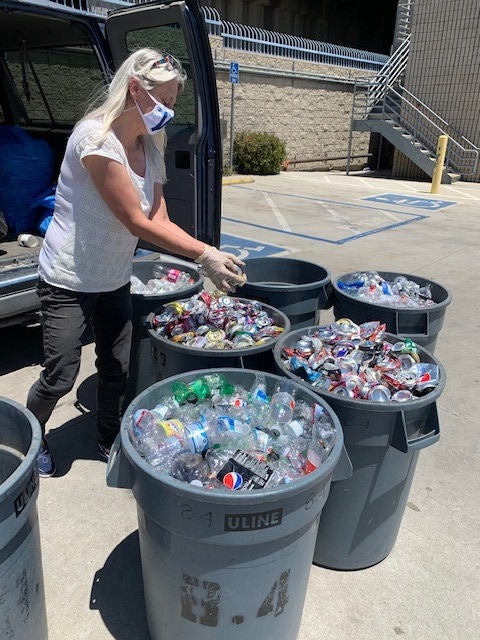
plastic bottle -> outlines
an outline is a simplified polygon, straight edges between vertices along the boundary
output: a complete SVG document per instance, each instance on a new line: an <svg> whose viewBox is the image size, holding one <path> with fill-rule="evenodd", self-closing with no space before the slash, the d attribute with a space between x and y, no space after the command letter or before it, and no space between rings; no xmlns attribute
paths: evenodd
<svg viewBox="0 0 480 640"><path fill-rule="evenodd" d="M306 474L310 473L317 469L328 457L336 441L336 431L332 425L325 422L318 422L314 424L313 431L313 436L308 443L307 458L306 464L304 469Z"/></svg>
<svg viewBox="0 0 480 640"><path fill-rule="evenodd" d="M178 411L179 407L179 403L171 396L167 396L159 403L152 409L152 413L157 417L163 420L167 419L171 417Z"/></svg>
<svg viewBox="0 0 480 640"><path fill-rule="evenodd" d="M249 398L252 404L256 406L268 404L268 396L266 390L266 383L265 374L261 372L257 372L255 375L255 379L253 384L250 390Z"/></svg>
<svg viewBox="0 0 480 640"><path fill-rule="evenodd" d="M187 450L177 454L172 462L171 466L170 475L175 478L194 485L201 486L208 480L210 472L208 464L202 456L191 452Z"/></svg>
<svg viewBox="0 0 480 640"><path fill-rule="evenodd" d="M207 374L202 377L205 382L208 386L210 390L212 395L219 395L223 396L230 395L234 393L234 386L228 382L225 375L220 373L214 373L212 374Z"/></svg>
<svg viewBox="0 0 480 640"><path fill-rule="evenodd" d="M144 456L146 461L155 468L156 471L161 473L170 474L172 461L178 453L185 450L183 442L178 438L173 436L163 438L146 442L144 448Z"/></svg>
<svg viewBox="0 0 480 640"><path fill-rule="evenodd" d="M210 426L201 420L198 420L189 424L184 426L184 436L187 446L191 452L200 454L208 449L212 440L212 430Z"/></svg>
<svg viewBox="0 0 480 640"><path fill-rule="evenodd" d="M177 381L172 384L172 392L175 399L180 406L186 403L196 403L200 400L204 399L210 395L210 388L203 378L198 378L187 385L187 384L181 381Z"/></svg>
<svg viewBox="0 0 480 640"><path fill-rule="evenodd" d="M303 420L296 418L292 418L290 421L282 425L282 433L287 436L291 438L296 438L302 436L306 432L306 428Z"/></svg>
<svg viewBox="0 0 480 640"><path fill-rule="evenodd" d="M248 392L238 385L233 387L233 393L225 395L218 393L213 394L211 401L213 406L219 409L240 409L246 407L248 400Z"/></svg>
<svg viewBox="0 0 480 640"><path fill-rule="evenodd" d="M270 419L274 422L280 424L284 424L288 422L292 419L295 406L295 388L293 382L289 380L285 380L277 385L275 392L271 398L270 409Z"/></svg>

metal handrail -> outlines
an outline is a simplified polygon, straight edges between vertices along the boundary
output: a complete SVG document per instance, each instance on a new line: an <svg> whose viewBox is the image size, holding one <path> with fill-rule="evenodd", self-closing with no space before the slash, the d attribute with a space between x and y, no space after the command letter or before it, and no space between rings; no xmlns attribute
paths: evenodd
<svg viewBox="0 0 480 640"><path fill-rule="evenodd" d="M385 120L392 120L412 136L412 143L418 142L430 151L433 155L440 135L447 135L449 139L446 157L446 164L455 171L464 175L474 174L477 170L479 158L479 149L465 137L459 134L444 120L429 108L430 117L425 114L409 99L391 87L389 92L384 101L382 111ZM433 118L437 119L441 124L436 123Z"/></svg>
<svg viewBox="0 0 480 640"><path fill-rule="evenodd" d="M407 0L404 2L399 2L397 9L393 41L392 52L401 44L410 33L411 29L411 24L414 2L414 0Z"/></svg>
<svg viewBox="0 0 480 640"><path fill-rule="evenodd" d="M358 78L359 83L361 82L363 86L367 85L367 94L372 106L376 104L379 100L383 99L387 92L389 87L395 85L402 77L405 72L407 65L410 48L411 35L409 35L377 74L374 78Z"/></svg>

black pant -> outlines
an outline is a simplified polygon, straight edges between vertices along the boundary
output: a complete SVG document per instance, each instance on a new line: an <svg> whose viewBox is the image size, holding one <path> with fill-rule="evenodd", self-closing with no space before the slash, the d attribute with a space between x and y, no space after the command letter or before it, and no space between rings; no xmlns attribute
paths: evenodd
<svg viewBox="0 0 480 640"><path fill-rule="evenodd" d="M44 368L38 380L30 389L26 406L38 418L43 430L58 400L72 389L80 369L81 339L90 321L95 339L96 365L98 373L97 398L97 417L98 443L110 447L119 431L122 404L129 364L132 328L132 307L129 283L116 291L100 293L82 293L56 287L40 280L37 286L37 292L40 298L43 321Z"/></svg>

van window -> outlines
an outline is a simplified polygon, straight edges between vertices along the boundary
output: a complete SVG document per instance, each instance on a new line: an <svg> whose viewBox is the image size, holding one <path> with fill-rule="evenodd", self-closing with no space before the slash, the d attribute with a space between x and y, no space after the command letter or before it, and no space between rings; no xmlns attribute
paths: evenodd
<svg viewBox="0 0 480 640"><path fill-rule="evenodd" d="M28 118L31 124L49 122L53 124L72 124L83 116L90 100L104 87L105 83L97 57L90 46L82 44L78 46L72 45L66 46L22 49L5 53L4 58Z"/></svg>
<svg viewBox="0 0 480 640"><path fill-rule="evenodd" d="M187 74L187 80L184 91L179 97L174 108L175 114L174 123L168 127L174 131L195 126L196 118L194 83L189 73L190 65L184 34L179 24L170 24L132 31L127 34L126 43L129 54L141 47L149 47L170 53L181 62Z"/></svg>

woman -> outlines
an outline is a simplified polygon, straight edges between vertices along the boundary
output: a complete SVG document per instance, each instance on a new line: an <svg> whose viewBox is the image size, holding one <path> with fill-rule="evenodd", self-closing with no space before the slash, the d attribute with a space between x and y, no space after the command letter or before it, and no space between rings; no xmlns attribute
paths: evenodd
<svg viewBox="0 0 480 640"><path fill-rule="evenodd" d="M234 256L220 251L192 237L169 219L162 185L166 182L164 156L166 124L173 118L173 107L187 77L179 62L172 55L145 48L131 54L114 75L103 103L78 122L68 142L58 181L55 210L40 253L38 294L41 301L45 361L39 379L29 390L27 406L39 420L43 430L58 400L71 390L79 372L82 336L89 322L93 327L96 349L98 454L107 461L111 446L119 430L121 408L128 369L132 326L131 299L129 289L133 255L139 238L152 243L167 251L193 259L203 266L205 273L221 291L231 291L244 282L236 266L244 264ZM47 477L55 474L55 465L44 437L38 461L40 475Z"/></svg>

